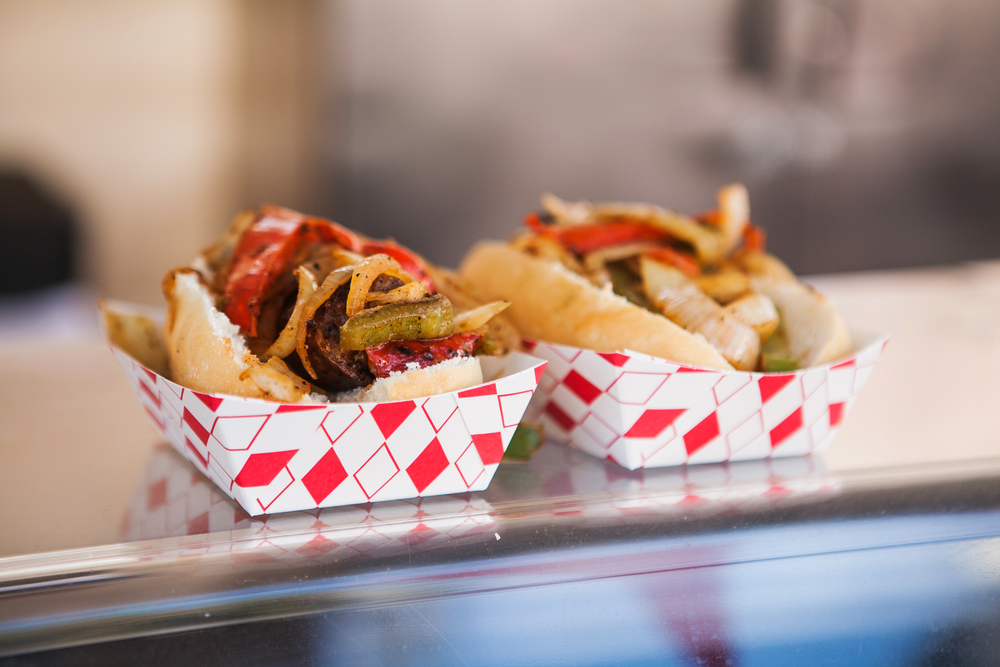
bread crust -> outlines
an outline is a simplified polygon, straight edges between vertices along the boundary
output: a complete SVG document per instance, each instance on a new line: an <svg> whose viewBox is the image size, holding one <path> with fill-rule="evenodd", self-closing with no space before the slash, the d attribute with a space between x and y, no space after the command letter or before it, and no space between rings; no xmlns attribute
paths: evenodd
<svg viewBox="0 0 1000 667"><path fill-rule="evenodd" d="M383 402L404 400L422 397L469 388L483 383L483 375L479 359L472 357L455 364L446 362L425 368L412 370L378 379L367 388L361 391L359 398L360 402Z"/></svg>
<svg viewBox="0 0 1000 667"><path fill-rule="evenodd" d="M728 370L733 368L704 337L687 331L666 318L631 303L610 291L600 289L555 261L532 257L502 242L486 241L475 245L461 264L460 274L487 298L508 300L512 305L504 312L524 336L545 341L610 352L628 349L699 367Z"/></svg>
<svg viewBox="0 0 1000 667"><path fill-rule="evenodd" d="M173 380L183 386L197 391L227 394L249 398L265 398L264 392L250 379L240 380L240 375L249 368L261 362L248 350L238 329L224 314L216 309L213 297L199 274L192 269L176 269L164 280L164 292L169 305L167 318L164 324L163 336L166 344Z"/></svg>

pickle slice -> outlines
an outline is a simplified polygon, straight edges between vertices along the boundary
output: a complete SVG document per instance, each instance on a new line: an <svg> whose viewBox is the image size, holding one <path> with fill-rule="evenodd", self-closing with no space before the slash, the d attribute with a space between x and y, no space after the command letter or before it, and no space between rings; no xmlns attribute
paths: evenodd
<svg viewBox="0 0 1000 667"><path fill-rule="evenodd" d="M361 311L348 319L340 331L340 344L343 349L359 351L391 341L428 339L446 337L452 333L453 323L453 310L450 301L442 295L436 294L430 297L416 301L393 303Z"/></svg>

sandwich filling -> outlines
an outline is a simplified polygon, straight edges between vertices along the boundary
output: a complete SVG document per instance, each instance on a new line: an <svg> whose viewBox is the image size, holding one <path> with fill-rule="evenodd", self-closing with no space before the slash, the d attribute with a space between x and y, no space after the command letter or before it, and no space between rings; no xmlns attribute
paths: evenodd
<svg viewBox="0 0 1000 667"><path fill-rule="evenodd" d="M254 213L240 214L224 237L201 256L197 267L218 297L216 306L242 334L249 349L264 363L255 373L299 383L308 391L318 389L332 394L368 386L376 380L409 370L427 368L446 361L504 352L505 342L495 339L486 323L506 306L506 302L495 302L456 313L450 300L438 291L424 259L394 242L370 240L332 222L268 205Z"/></svg>
<svg viewBox="0 0 1000 667"><path fill-rule="evenodd" d="M748 196L743 185L731 185L719 191L719 208L691 217L648 204L592 204L588 202L567 202L548 194L542 197L542 210L525 217L525 231L513 240L514 247L529 255L557 262L564 268L638 306L664 316L690 332L704 337L734 367L740 370L785 371L797 369L797 362L788 351L778 309L751 269L763 257L778 262L765 253L765 233L750 222ZM798 283L791 271L775 279Z"/></svg>

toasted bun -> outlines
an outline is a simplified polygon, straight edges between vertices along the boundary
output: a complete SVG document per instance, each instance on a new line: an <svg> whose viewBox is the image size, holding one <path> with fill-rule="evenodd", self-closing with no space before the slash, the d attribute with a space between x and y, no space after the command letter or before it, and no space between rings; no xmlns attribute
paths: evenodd
<svg viewBox="0 0 1000 667"><path fill-rule="evenodd" d="M602 351L632 350L700 367L731 370L731 366L703 336L687 331L666 318L635 305L610 291L601 290L585 279L554 261L532 257L500 242L484 242L475 246L465 258L460 269L460 275L487 298L509 300L513 304L504 312L525 337Z"/></svg>
<svg viewBox="0 0 1000 667"><path fill-rule="evenodd" d="M359 397L360 402L385 402L410 399L469 388L483 383L482 369L479 360L475 357L449 360L427 368L411 370L378 379L366 389L362 390Z"/></svg>
<svg viewBox="0 0 1000 667"><path fill-rule="evenodd" d="M154 321L154 317L136 306L102 298L97 301L102 326L109 341L128 354L145 367L163 376L169 376L169 362L161 331L162 327Z"/></svg>
<svg viewBox="0 0 1000 667"><path fill-rule="evenodd" d="M213 297L198 273L191 269L178 269L168 275L164 282L164 292L169 305L164 334L173 380L185 387L199 391L224 393L249 398L265 398L265 393L250 379L240 380L240 375L253 366L260 365L257 357L248 350L238 328L221 312L216 309Z"/></svg>

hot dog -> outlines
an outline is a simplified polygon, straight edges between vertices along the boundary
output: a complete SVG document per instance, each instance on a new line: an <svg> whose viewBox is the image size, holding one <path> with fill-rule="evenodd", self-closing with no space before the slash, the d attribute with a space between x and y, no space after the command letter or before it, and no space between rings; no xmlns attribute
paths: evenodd
<svg viewBox="0 0 1000 667"><path fill-rule="evenodd" d="M551 195L542 196L542 211L527 215L524 231L508 243L482 242L472 249L461 264L460 275L486 298L510 300L507 316L526 337L607 352L628 349L704 368L771 371L790 370L826 363L847 354L852 347L847 327L831 302L800 281L781 261L766 252L764 232L750 222L748 194L743 185L733 184L718 191L718 208L694 217L646 204L597 204L563 201Z"/></svg>

